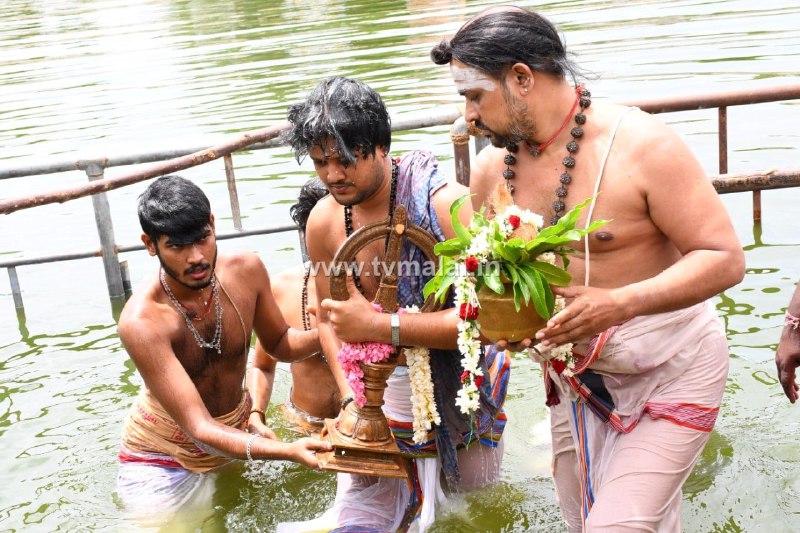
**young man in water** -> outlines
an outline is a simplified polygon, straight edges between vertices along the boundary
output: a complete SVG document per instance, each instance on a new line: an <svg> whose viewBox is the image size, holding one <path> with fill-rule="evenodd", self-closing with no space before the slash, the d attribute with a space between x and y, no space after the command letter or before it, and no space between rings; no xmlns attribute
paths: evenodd
<svg viewBox="0 0 800 533"><path fill-rule="evenodd" d="M319 433L322 429L325 418L335 418L339 412L340 400L338 388L322 350L311 356L291 364L292 386L287 400L283 405L287 421L298 431L306 434ZM276 302L290 326L308 331L316 328L316 318L309 311L309 305L316 305L316 292L315 281L310 262L281 272L273 278L272 293ZM257 343L253 364L249 376L254 402L259 405L267 405L270 400L277 362ZM301 238L305 239L306 224L311 211L318 201L329 193L319 179L310 180L301 188L297 201L290 209L290 214L300 231ZM256 395L264 393L263 399Z"/></svg>
<svg viewBox="0 0 800 533"><path fill-rule="evenodd" d="M118 324L119 337L145 383L129 414L123 430L117 491L127 511L136 516L168 515L182 507L196 495L208 493L207 474L235 459L281 459L295 461L312 468L318 467L315 452L329 450L329 444L308 438L289 443L277 441L260 418L267 404L253 404L244 382L251 335L254 330L260 342L279 359L293 362L319 350L318 334L290 329L271 295L269 275L260 259L252 253L217 254L213 217L207 197L194 183L177 176L164 176L151 183L139 198L138 211L146 250L160 262L158 274L135 292L124 308Z"/></svg>
<svg viewBox="0 0 800 533"><path fill-rule="evenodd" d="M362 274L350 281L351 298L346 301L330 300L329 272L322 268L316 275L320 340L337 382L344 406L354 397L337 358L342 342L376 342L428 347L436 405L441 418L420 445L412 441L411 385L405 355L399 355L397 368L388 379L383 408L402 454L411 458L411 483L401 479L351 476L346 491L342 486L333 508L315 523L289 524L278 529L290 531L349 526L387 531L401 530L411 524L423 531L434 519L436 506L443 496L440 478L444 477L451 489L474 487L498 478L503 449L499 445L504 417L501 408L505 395L504 356L480 362L486 379L481 389L480 407L472 418L461 413L455 402L462 371L460 354L456 347L458 316L453 308L436 313L396 315L394 325L389 314L375 312L369 301L375 296L379 283L378 271L370 270L384 258L384 243L373 242L356 257ZM466 193L466 188L440 174L434 154L417 150L397 159L390 154L391 137L390 116L380 96L368 86L354 79L335 77L321 82L304 101L289 107L289 141L299 161L308 154L319 177L331 194L318 202L308 219L307 240L310 259L314 265L330 264L341 245L354 232L367 224L385 220L399 204L405 206L409 221L431 233L439 241L455 236L448 211L453 201ZM423 287L434 271L422 251L407 241L400 259L406 267L415 264L418 268L401 268L397 286L398 306L423 305ZM471 215L469 208L461 211L465 224Z"/></svg>
<svg viewBox="0 0 800 533"><path fill-rule="evenodd" d="M570 531L680 531L681 488L706 443L716 420L727 376L728 354L725 332L708 300L743 279L745 258L725 208L689 148L665 125L644 112L605 102L592 102L588 90L572 82L578 76L554 26L540 15L524 9L506 6L486 10L462 26L453 38L434 47L430 55L436 64L448 65L458 92L466 98L465 116L487 135L494 146L481 151L472 169L470 186L477 209L500 183L506 182L518 206L543 214L551 224L578 202L594 198L578 225L588 226L590 220L607 219L610 223L574 245L579 251L569 266L573 284L556 290L569 304L535 335L539 351L571 342L577 360L574 378L563 373L563 364L543 358L551 409L554 476L559 504Z"/></svg>

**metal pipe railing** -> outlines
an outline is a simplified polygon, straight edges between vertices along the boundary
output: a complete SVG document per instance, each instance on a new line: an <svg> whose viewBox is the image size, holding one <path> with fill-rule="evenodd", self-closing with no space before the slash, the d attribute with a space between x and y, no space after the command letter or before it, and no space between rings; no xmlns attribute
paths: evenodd
<svg viewBox="0 0 800 533"><path fill-rule="evenodd" d="M92 195L96 222L101 245L101 250L0 262L0 267L8 270L15 306L23 309L16 266L79 259L98 256L103 258L109 293L113 301L125 297L127 272L118 260L118 254L143 249L142 245L116 246L106 192L155 177L223 158L232 213L236 233L217 236L218 240L296 230L294 225L243 231L237 191L232 154L243 149L254 150L276 147L285 144L281 137L289 124L281 124L241 135L212 147L165 150L139 154L46 163L35 165L0 168L0 179L5 179L78 170L86 172L90 183L41 194L11 199L0 199L0 214L8 214L20 210ZM761 221L760 190L800 186L800 170L794 169L735 175L727 175L727 106L800 99L800 84L777 87L645 100L627 103L650 113L660 113L718 108L719 176L710 177L719 194L752 191L754 221ZM444 106L436 110L393 117L392 131L403 131L437 126L452 125L451 136L454 145L457 180L469 185L469 138L473 138L478 152L489 141L467 127L458 106ZM156 163L114 178L104 178L104 169L118 166L139 165L143 163Z"/></svg>
<svg viewBox="0 0 800 533"><path fill-rule="evenodd" d="M728 144L727 107L796 99L800 98L800 83L783 86L683 96L634 102L630 104L650 113L659 113L718 108L718 168L720 174L726 174L728 170ZM761 222L762 217L761 196L761 188L752 191L752 209L754 222Z"/></svg>

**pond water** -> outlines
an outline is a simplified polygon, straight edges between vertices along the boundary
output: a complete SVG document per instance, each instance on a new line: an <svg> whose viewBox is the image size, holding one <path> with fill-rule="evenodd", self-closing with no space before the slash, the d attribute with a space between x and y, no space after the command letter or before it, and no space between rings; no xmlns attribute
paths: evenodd
<svg viewBox="0 0 800 533"><path fill-rule="evenodd" d="M0 168L160 149L203 146L228 136L283 122L286 108L323 78L335 74L359 77L381 92L393 114L423 111L460 101L445 69L429 62L428 51L442 37L452 35L464 20L492 2L467 0L330 0L306 1L100 0L92 2L5 0L0 10ZM6 482L0 484L0 529L7 531L116 531L128 529L113 498L120 425L142 382L119 343L99 259L18 268L26 311L16 314L7 277L0 274L0 469ZM776 379L773 359L784 312L799 274L800 241L796 227L798 189L763 193L763 224L753 225L749 193L724 196L746 253L748 268L744 282L713 300L727 328L731 351L731 371L721 415L710 442L684 490L684 531L797 531L800 527L800 407L789 405ZM579 63L597 75L587 82L595 97L624 101L797 83L800 78L800 8L790 1L685 0L661 1L562 0L518 2L542 12L559 25ZM502 482L478 492L454 498L433 531L562 531L549 474L549 436L540 373L526 359L515 360L507 406L509 420ZM167 530L270 531L278 521L314 517L332 502L333 476L286 463L272 462L236 467L221 474L211 516L202 522L175 523ZM87 251L99 247L89 198L0 216L0 260ZM729 168L733 172L795 167L800 157L799 101L730 108ZM308 163L298 166L285 148L239 154L234 158L245 229L289 223L288 206L312 171ZM716 111L698 111L663 116L692 146L709 174L716 174ZM258 252L273 273L297 263L300 254L294 233L220 242L220 250L246 249ZM221 161L182 173L202 185L212 199L221 233L233 231ZM139 241L134 205L143 183L109 193L117 241L125 246ZM0 181L0 198L17 197L84 183L86 175L76 172ZM393 148L398 153L423 146L434 151L447 169L452 167L452 149L445 127L396 133ZM269 417L286 439L277 404L287 396L289 369L281 364ZM149 255L127 253L134 288L157 267Z"/></svg>

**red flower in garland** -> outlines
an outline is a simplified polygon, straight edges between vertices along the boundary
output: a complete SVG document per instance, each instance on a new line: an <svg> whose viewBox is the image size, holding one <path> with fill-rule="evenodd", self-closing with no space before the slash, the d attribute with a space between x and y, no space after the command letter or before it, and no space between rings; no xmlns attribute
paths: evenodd
<svg viewBox="0 0 800 533"><path fill-rule="evenodd" d="M469 372L465 370L465 371L461 373L460 380L463 384L465 382L470 374Z"/></svg>
<svg viewBox="0 0 800 533"><path fill-rule="evenodd" d="M479 263L478 259L474 256L468 256L465 261L465 267L468 272L474 272L478 269Z"/></svg>
<svg viewBox="0 0 800 533"><path fill-rule="evenodd" d="M484 378L484 377L480 375L478 375L474 377L474 383L477 388L480 388L483 382Z"/></svg>
<svg viewBox="0 0 800 533"><path fill-rule="evenodd" d="M459 309L459 317L464 320L476 320L478 316L478 308L468 303L462 303Z"/></svg>
<svg viewBox="0 0 800 533"><path fill-rule="evenodd" d="M508 220L509 224L511 225L513 229L517 229L520 225L521 221L520 217L516 215L509 215Z"/></svg>

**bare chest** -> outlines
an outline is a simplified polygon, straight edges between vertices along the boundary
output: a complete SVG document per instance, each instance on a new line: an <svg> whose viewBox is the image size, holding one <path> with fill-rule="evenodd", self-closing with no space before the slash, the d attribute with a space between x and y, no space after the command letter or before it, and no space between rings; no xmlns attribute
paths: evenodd
<svg viewBox="0 0 800 533"><path fill-rule="evenodd" d="M606 221L603 225L583 239L574 243L575 259L583 259L588 244L591 253L598 258L605 256L619 257L645 243L649 244L664 237L650 219L646 199L629 168L611 160L602 168L598 162L599 157L587 148L583 162L578 161L574 168L566 169L557 158L541 161L529 161L520 165L514 181L514 200L519 206L540 214L548 226L554 214L564 215L581 203L585 203L575 227L584 228L597 221ZM558 213L559 203L563 203L563 210Z"/></svg>
<svg viewBox="0 0 800 533"><path fill-rule="evenodd" d="M187 321L181 316L176 316L173 340L173 350L178 360L195 386L210 413L215 417L231 411L241 398L241 392L247 361L248 339L246 335L246 328L233 305L223 299L221 303L221 316L218 321L214 308L205 319Z"/></svg>
<svg viewBox="0 0 800 533"><path fill-rule="evenodd" d="M386 255L386 238L379 238L360 244L355 254L350 256L352 260L349 264L354 280L368 299L373 298L388 267L384 263ZM381 217L364 218L357 211L352 218L352 224L348 227L343 223L340 231L335 230L339 238L332 241L335 245L330 252L332 257L336 258L337 254L347 239L365 226L384 221L388 213ZM343 255L337 258L342 259Z"/></svg>

